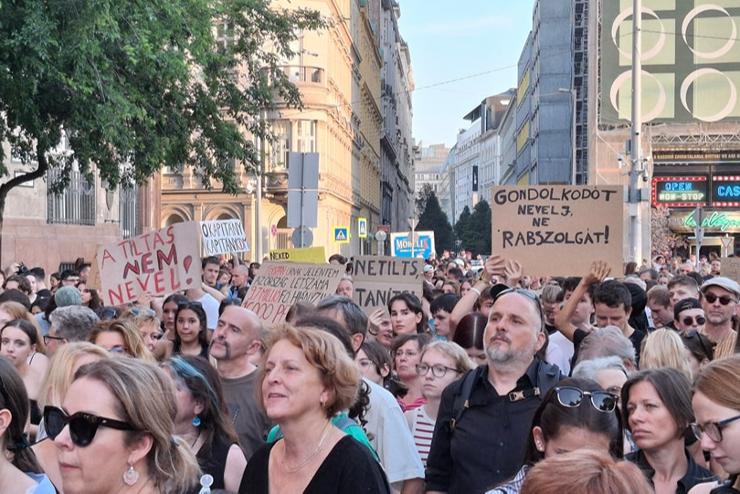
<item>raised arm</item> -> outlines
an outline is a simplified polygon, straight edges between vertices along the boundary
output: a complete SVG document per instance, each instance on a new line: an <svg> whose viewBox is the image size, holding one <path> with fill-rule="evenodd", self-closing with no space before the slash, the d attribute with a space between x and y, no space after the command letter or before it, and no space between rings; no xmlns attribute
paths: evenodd
<svg viewBox="0 0 740 494"><path fill-rule="evenodd" d="M487 259L481 274L480 280L458 301L450 315L450 328L452 337L459 321L466 315L472 312L478 298L483 290L491 285L492 276L504 276L506 272L506 260L498 256L492 256Z"/></svg>
<svg viewBox="0 0 740 494"><path fill-rule="evenodd" d="M610 272L609 266L604 261L595 261L591 266L588 273L583 277L564 306L555 317L555 325L562 334L571 341L573 341L577 327L569 322L576 309L579 302L582 297L588 290L590 286L603 281Z"/></svg>

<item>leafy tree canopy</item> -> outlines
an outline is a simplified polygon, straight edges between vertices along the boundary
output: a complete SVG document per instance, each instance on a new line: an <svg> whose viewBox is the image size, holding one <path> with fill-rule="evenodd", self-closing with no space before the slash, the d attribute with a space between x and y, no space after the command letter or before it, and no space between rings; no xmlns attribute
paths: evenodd
<svg viewBox="0 0 740 494"><path fill-rule="evenodd" d="M428 184L425 184L416 200L417 207L424 205L420 211L419 220L416 229L420 231L434 231L435 241L435 246L438 256L446 249L449 250L453 248L454 244L454 233L446 215L440 205L436 195Z"/></svg>

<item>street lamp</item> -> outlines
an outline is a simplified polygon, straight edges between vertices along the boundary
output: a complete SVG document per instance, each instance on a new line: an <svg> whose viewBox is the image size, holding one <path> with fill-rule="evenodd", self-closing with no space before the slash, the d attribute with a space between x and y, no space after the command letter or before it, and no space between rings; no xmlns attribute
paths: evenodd
<svg viewBox="0 0 740 494"><path fill-rule="evenodd" d="M415 217L409 217L408 222L411 229L411 258L415 258L415 229L418 223L418 219Z"/></svg>

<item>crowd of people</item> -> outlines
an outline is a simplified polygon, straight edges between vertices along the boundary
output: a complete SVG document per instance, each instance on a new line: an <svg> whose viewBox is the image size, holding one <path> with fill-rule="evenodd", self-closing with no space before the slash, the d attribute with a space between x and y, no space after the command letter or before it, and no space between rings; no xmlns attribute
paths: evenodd
<svg viewBox="0 0 740 494"><path fill-rule="evenodd" d="M494 256L475 263L464 253L424 261L421 295L397 292L385 306L365 311L353 301L352 260L336 254L328 262L345 265L346 272L335 293L314 305L294 304L284 321L270 328L241 304L261 266L211 256L202 259L202 285L159 298L143 293L135 304L104 306L89 265L82 259L60 273L14 263L0 274L0 447L0 493L135 493L472 493L655 493L740 494L740 284L723 275L719 259L666 260L659 255L649 267L629 264L618 274L597 259L580 277L530 277L526 266Z"/></svg>

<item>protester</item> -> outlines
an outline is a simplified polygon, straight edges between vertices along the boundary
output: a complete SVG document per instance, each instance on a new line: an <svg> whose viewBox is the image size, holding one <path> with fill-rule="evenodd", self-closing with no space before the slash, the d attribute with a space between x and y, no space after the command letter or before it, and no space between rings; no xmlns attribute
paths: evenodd
<svg viewBox="0 0 740 494"><path fill-rule="evenodd" d="M220 267L220 263L218 258L214 256L209 256L202 259L202 281L208 286L219 290L218 282Z"/></svg>
<svg viewBox="0 0 740 494"><path fill-rule="evenodd" d="M446 340L451 339L452 333L450 326L450 315L460 298L453 294L444 294L434 299L431 303L430 310L434 323L434 328L435 338Z"/></svg>
<svg viewBox="0 0 740 494"><path fill-rule="evenodd" d="M198 302L189 302L178 305L175 319L175 330L171 353L174 355L182 355L199 356L208 359L209 336L207 325L207 317L202 305Z"/></svg>
<svg viewBox="0 0 740 494"><path fill-rule="evenodd" d="M47 432L57 448L62 480L62 488L65 494L81 494L105 492L148 494L164 492L180 494L188 493L196 484L199 469L195 457L183 440L173 435L177 409L173 390L164 372L151 364L133 359L115 357L87 365L79 369L63 400L62 407L48 406L44 409L44 421Z"/></svg>
<svg viewBox="0 0 740 494"><path fill-rule="evenodd" d="M43 376L31 371L29 360L37 351L42 343L36 329L30 321L17 319L6 323L0 330L0 354L11 362L23 381L30 404L30 423L34 426L38 425L41 419L41 411L37 401ZM35 427L30 430L35 436Z"/></svg>
<svg viewBox="0 0 740 494"><path fill-rule="evenodd" d="M112 353L120 354L148 361L155 360L148 350L140 334L136 328L133 321L129 319L116 319L118 320L104 321L97 324L91 331L88 341L101 347Z"/></svg>
<svg viewBox="0 0 740 494"><path fill-rule="evenodd" d="M706 315L706 321L703 333L715 344L714 353L715 359L720 359L735 353L737 338L737 333L733 328L733 317L736 313L738 306L738 297L740 297L740 286L736 281L723 277L714 277L704 283L701 288L701 299L702 307Z"/></svg>
<svg viewBox="0 0 740 494"><path fill-rule="evenodd" d="M343 296L352 299L353 295L353 284L352 277L348 275L343 275L338 285L335 293L340 296Z"/></svg>
<svg viewBox="0 0 740 494"><path fill-rule="evenodd" d="M608 327L598 328L587 335L582 341L577 362L603 357L616 356L620 358L626 369L630 372L637 370L637 355L633 343L624 335L620 329L614 326L606 326Z"/></svg>
<svg viewBox="0 0 740 494"><path fill-rule="evenodd" d="M164 334L164 339L174 340L174 336L176 324L176 316L179 306L185 304L189 303L188 299L179 293L175 293L170 295L164 299L162 306L162 322Z"/></svg>
<svg viewBox="0 0 740 494"><path fill-rule="evenodd" d="M26 392L26 387L12 364L7 360L0 358L0 419L0 449L5 453L0 455L0 492L9 493L52 494L56 492L53 486L41 468L24 433L25 428L29 415L29 401Z"/></svg>
<svg viewBox="0 0 740 494"><path fill-rule="evenodd" d="M44 336L44 342L47 347L47 354L52 355L63 345L71 342L82 341L87 341L93 328L99 321L98 316L90 309L86 307L72 305L60 308L54 310L50 317L51 324L48 335Z"/></svg>
<svg viewBox="0 0 740 494"><path fill-rule="evenodd" d="M619 401L621 394L621 389L629 377L628 372L621 359L616 356L610 356L608 357L601 357L588 360L581 360L573 370L573 377L593 380L599 384L604 390L615 395Z"/></svg>
<svg viewBox="0 0 740 494"><path fill-rule="evenodd" d="M674 492L678 494L686 494L694 485L712 478L712 473L697 464L686 449L685 432L694 419L691 406L690 383L686 374L671 368L661 368L641 371L629 379L622 388L622 412L625 424L632 434L633 439L640 450L629 454L626 458L635 463L658 492Z"/></svg>
<svg viewBox="0 0 740 494"><path fill-rule="evenodd" d="M695 494L740 494L740 354L709 363L699 374L694 384L692 406L697 421L691 425L692 432L700 442L701 449L708 452L712 459L730 476L725 482L709 482L698 485L690 493Z"/></svg>
<svg viewBox="0 0 740 494"><path fill-rule="evenodd" d="M250 358L261 351L262 325L258 317L251 311L237 306L227 306L221 315L212 339L210 349L210 356L217 361L217 367L223 386L224 397L242 449L247 459L264 444L264 439L270 427L270 423L254 399L258 382L257 368Z"/></svg>
<svg viewBox="0 0 740 494"><path fill-rule="evenodd" d="M373 311L370 315L368 319L367 331L370 336L370 339L376 341L389 350L393 340L393 330L390 315L384 306Z"/></svg>
<svg viewBox="0 0 740 494"><path fill-rule="evenodd" d="M699 299L699 287L695 279L684 275L680 275L671 279L667 286L671 302L674 307L677 302L686 298L692 298Z"/></svg>
<svg viewBox="0 0 740 494"><path fill-rule="evenodd" d="M652 329L668 328L672 329L674 318L674 310L668 289L662 286L656 286L647 291L647 305L650 310L651 319L653 323Z"/></svg>
<svg viewBox="0 0 740 494"><path fill-rule="evenodd" d="M336 412L348 408L354 400L360 381L359 371L335 337L318 330L298 330L289 326L273 328L266 346L265 366L260 372L262 392L258 397L267 415L281 427L283 438L260 449L248 463L240 491L244 493L291 492L321 493L370 492L377 493L390 492L383 470L366 449L332 425L330 419Z"/></svg>
<svg viewBox="0 0 740 494"><path fill-rule="evenodd" d="M446 388L443 393L426 471L426 491L447 492L479 492L514 475L521 466L524 455L524 447L533 415L541 400L541 395L557 384L561 377L559 369L543 362L535 355L545 343L544 319L538 299L532 292L518 289L501 293L492 307L484 338L487 364L467 373L464 377ZM509 417L506 421L499 420L503 416Z"/></svg>
<svg viewBox="0 0 740 494"><path fill-rule="evenodd" d="M521 490L521 494L560 494L564 493L581 494L607 493L612 494L653 494L654 492L637 467L626 461L619 461L604 453L587 449L582 449L565 454L554 456L539 463L529 472Z"/></svg>
<svg viewBox="0 0 740 494"><path fill-rule="evenodd" d="M686 353L688 360L689 367L691 368L691 375L696 377L702 369L714 359L713 343L705 335L693 330L681 335L682 341L686 349Z"/></svg>
<svg viewBox="0 0 740 494"><path fill-rule="evenodd" d="M88 288L86 282L79 282L76 286L81 295L81 304L95 311L99 310L103 307L103 303L96 289Z"/></svg>
<svg viewBox="0 0 740 494"><path fill-rule="evenodd" d="M177 404L177 415L175 421L175 433L183 438L197 458L203 475L209 475L213 478L212 489L223 489L235 493L239 488L247 461L238 443L236 433L229 418L218 373L205 359L195 356L175 356L163 364L173 382ZM197 494L200 489L196 488L192 494Z"/></svg>
<svg viewBox="0 0 740 494"><path fill-rule="evenodd" d="M82 304L82 299L80 294L76 287L70 286L68 287L61 287L55 291L54 295L43 312L34 316L43 336L49 334L51 323L50 314L57 309L70 306L78 306Z"/></svg>
<svg viewBox="0 0 740 494"><path fill-rule="evenodd" d="M610 454L615 458L622 458L622 430L616 407L617 403L617 396L604 391L596 382L586 379L571 378L562 381L547 393L534 415L531 426L531 432L528 436L524 464L512 479L490 491L486 494L518 494L530 469L542 460L581 449L590 449Z"/></svg>
<svg viewBox="0 0 740 494"><path fill-rule="evenodd" d="M423 381L422 394L425 401L423 405L405 412L406 417L421 459L425 466L432 440L440 404L442 393L447 386L474 367L473 363L462 348L454 343L442 341L434 341L423 348L420 361L415 368L419 378Z"/></svg>
<svg viewBox="0 0 740 494"><path fill-rule="evenodd" d="M643 346L640 361L640 370L664 368L672 368L681 371L690 381L693 377L691 367L687 358L687 354L685 346L681 338L677 332L667 329L658 329L647 336L643 342Z"/></svg>
<svg viewBox="0 0 740 494"><path fill-rule="evenodd" d="M243 299L249 286L249 268L244 265L236 265L230 274L232 274L231 285L227 291L227 297Z"/></svg>
<svg viewBox="0 0 740 494"><path fill-rule="evenodd" d="M399 404L404 412L417 408L427 402L422 394L422 378L417 372L416 368L420 361L421 355L426 345L429 341L428 335L418 334L401 334L395 338L391 350L391 354L394 359L394 370L403 385L403 393L397 397Z"/></svg>
<svg viewBox="0 0 740 494"><path fill-rule="evenodd" d="M30 353L27 360L31 371L43 379L48 369L49 361L48 357L45 355L46 347L42 338L35 318L18 302L0 302L0 327L11 320L26 320L32 324L34 331L37 335L36 340L36 351Z"/></svg>
<svg viewBox="0 0 740 494"><path fill-rule="evenodd" d="M380 386L384 386L386 380L391 373L392 365L392 360L389 351L382 345L376 341L368 341L363 343L356 356L356 361L363 376L367 379Z"/></svg>
<svg viewBox="0 0 740 494"><path fill-rule="evenodd" d="M422 309L422 305L418 298L413 294L404 292L393 296L388 303L388 310L390 315L394 335L421 333L427 333L427 322Z"/></svg>
<svg viewBox="0 0 740 494"><path fill-rule="evenodd" d="M148 350L154 355L156 350L157 343L161 340L163 333L161 327L161 321L153 314L143 314L138 316L134 319L134 323L138 328L141 336Z"/></svg>
<svg viewBox="0 0 740 494"><path fill-rule="evenodd" d="M695 331L703 333L706 321L706 317L700 301L694 298L688 298L678 301L674 306L674 326L679 333L684 334L690 331Z"/></svg>
<svg viewBox="0 0 740 494"><path fill-rule="evenodd" d="M464 349L475 366L486 364L486 356L484 348L483 339L487 322L487 317L483 314L479 312L473 312L463 317L459 322L456 330L454 334L453 342L457 344Z"/></svg>

